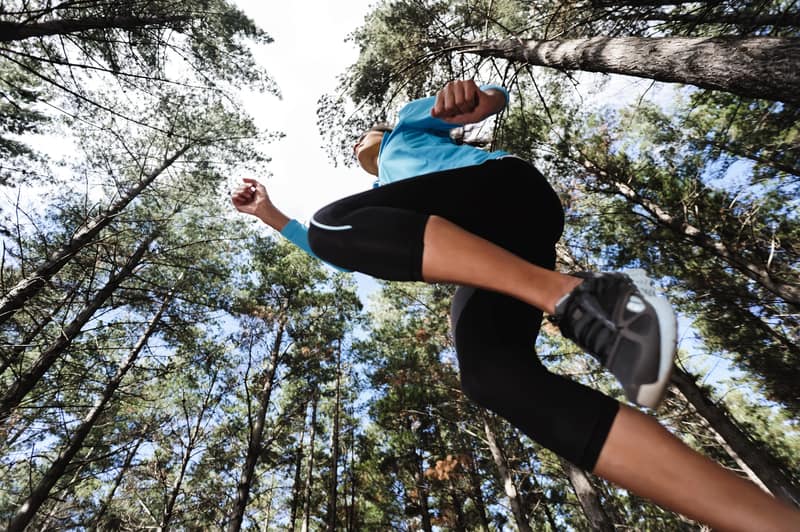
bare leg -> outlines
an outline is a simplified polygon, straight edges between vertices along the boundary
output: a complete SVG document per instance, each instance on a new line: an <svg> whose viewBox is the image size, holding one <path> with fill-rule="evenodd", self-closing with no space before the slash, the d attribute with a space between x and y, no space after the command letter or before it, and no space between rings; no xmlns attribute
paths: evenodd
<svg viewBox="0 0 800 532"><path fill-rule="evenodd" d="M800 514L762 491L757 487L696 452L671 435L654 419L626 406L621 406L595 468L595 473L658 504L723 530L762 531L800 531ZM440 217L431 216L426 227L423 258L423 276L426 281L444 281L466 284L504 293L522 300L548 313L552 313L556 302L582 280L551 271L532 264L490 242L468 232Z"/></svg>
<svg viewBox="0 0 800 532"><path fill-rule="evenodd" d="M610 432L596 464L594 473L655 502L660 505L709 525L716 529L729 531L800 531L800 513L767 494L754 484L738 476L693 450L671 434L654 419L630 407L622 406L614 421Z"/></svg>
<svg viewBox="0 0 800 532"><path fill-rule="evenodd" d="M424 241L422 277L428 282L442 281L470 285L507 294L526 302L543 311L552 314L559 299L581 283L581 279L560 273L537 266L484 239L466 231L445 219L432 215L427 222Z"/></svg>

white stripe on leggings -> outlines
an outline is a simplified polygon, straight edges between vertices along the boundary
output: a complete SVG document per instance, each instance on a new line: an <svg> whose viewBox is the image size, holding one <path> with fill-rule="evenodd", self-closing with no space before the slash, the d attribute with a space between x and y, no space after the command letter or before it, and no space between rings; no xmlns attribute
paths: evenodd
<svg viewBox="0 0 800 532"><path fill-rule="evenodd" d="M336 226L332 226L323 224L318 222L312 217L311 224L316 226L322 229L334 231L342 231L352 229L352 225Z"/></svg>

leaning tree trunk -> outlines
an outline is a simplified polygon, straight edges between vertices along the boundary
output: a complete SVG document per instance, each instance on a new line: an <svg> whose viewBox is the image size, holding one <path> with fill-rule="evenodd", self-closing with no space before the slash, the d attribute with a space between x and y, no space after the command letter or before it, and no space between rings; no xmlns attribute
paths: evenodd
<svg viewBox="0 0 800 532"><path fill-rule="evenodd" d="M9 42L22 40L34 37L57 35L61 36L81 32L116 29L130 31L148 27L152 29L170 27L174 27L189 20L189 16L164 16L154 17L126 16L104 17L96 16L90 17L67 19L58 19L32 23L21 23L0 21L0 42Z"/></svg>
<svg viewBox="0 0 800 532"><path fill-rule="evenodd" d="M602 506L596 491L592 485L588 476L582 470L561 457L561 466L567 474L570 483L583 510L586 517L594 531L603 532L614 532L615 528L613 523L609 518Z"/></svg>
<svg viewBox="0 0 800 532"><path fill-rule="evenodd" d="M673 371L672 382L697 411L721 437L735 454L734 458L742 461L764 486L775 496L800 507L800 487L766 450L755 442L742 430L738 427L724 408L710 400L707 393L699 387L693 377L676 366Z"/></svg>
<svg viewBox="0 0 800 532"><path fill-rule="evenodd" d="M113 377L105 386L102 393L92 408L86 415L83 421L73 433L68 443L19 508L9 523L8 531L22 531L29 525L31 520L49 494L52 488L61 477L73 458L79 451L88 435L105 407L134 363L156 329L172 297L171 293L162 303L126 359L120 366Z"/></svg>
<svg viewBox="0 0 800 532"><path fill-rule="evenodd" d="M68 325L64 327L56 340L42 352L32 367L17 379L10 387L0 400L0 423L4 422L13 410L33 388L40 379L78 335L83 327L121 284L125 280L131 277L135 268L139 265L143 256L157 236L156 232L142 241L123 267L118 272L114 273L103 287L97 291L89 302Z"/></svg>
<svg viewBox="0 0 800 532"><path fill-rule="evenodd" d="M286 323L286 316L279 320L277 330L271 348L269 361L263 377L264 381L258 396L258 407L254 419L249 420L250 424L250 430L247 453L239 482L237 486L237 493L233 508L232 515L227 528L228 532L238 532L241 528L251 489L255 478L254 473L259 457L263 451L262 447L263 435L267 412L270 402L277 369L279 362Z"/></svg>
<svg viewBox="0 0 800 532"><path fill-rule="evenodd" d="M726 91L743 96L800 104L800 39L773 37L715 37L711 38L675 37L648 38L640 37L595 37L569 40L534 40L510 39L455 43L447 49L489 57L500 57L529 64L562 69L621 74L667 82L675 82L693 85L707 89Z"/></svg>
<svg viewBox="0 0 800 532"><path fill-rule="evenodd" d="M191 147L188 143L163 161L159 167L145 176L124 193L101 213L77 228L70 240L52 253L47 260L42 264L31 274L20 281L0 298L0 325L9 320L14 313L39 292L54 275L77 253L92 241L123 209Z"/></svg>
<svg viewBox="0 0 800 532"><path fill-rule="evenodd" d="M509 470L506 459L488 422L488 418L485 412L482 412L484 430L491 453L503 483L504 490L509 502L517 527L520 532L532 532L519 493Z"/></svg>

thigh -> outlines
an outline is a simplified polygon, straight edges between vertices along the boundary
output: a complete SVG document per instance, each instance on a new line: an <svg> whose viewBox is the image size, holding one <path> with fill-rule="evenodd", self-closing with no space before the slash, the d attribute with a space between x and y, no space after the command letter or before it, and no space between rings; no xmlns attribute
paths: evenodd
<svg viewBox="0 0 800 532"><path fill-rule="evenodd" d="M314 217L316 223L334 227L339 225L339 220L348 214L366 207L385 207L401 209L425 215L438 215L537 264L552 268L554 263L553 244L559 239L563 226L563 212L558 198L543 176L532 166L516 157L488 161L481 165L459 168L403 180L342 199L321 209Z"/></svg>

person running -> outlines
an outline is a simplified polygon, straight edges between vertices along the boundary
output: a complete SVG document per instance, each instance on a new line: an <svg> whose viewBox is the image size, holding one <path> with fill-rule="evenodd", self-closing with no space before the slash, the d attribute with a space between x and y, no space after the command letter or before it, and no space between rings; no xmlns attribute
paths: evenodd
<svg viewBox="0 0 800 532"><path fill-rule="evenodd" d="M502 151L489 152L454 142L449 135L453 128L481 121L503 109L508 103L508 90L496 85L477 86L472 80L452 81L434 96L410 102L400 111L395 128L379 127L366 131L353 148L360 166L378 179L374 189L341 199L317 211L308 228L281 212L272 202L263 184L248 178L231 194L235 209L255 216L309 253L337 267L395 281L449 282L458 285L452 304L451 321L463 391L471 400L503 417L534 440L573 463L661 505L724 530L799 530L799 513L681 443L651 417L586 386L546 370L533 349L544 312L550 314L564 336L573 340L615 374L630 402L655 409L666 392L675 354L677 331L674 311L642 271L619 273L581 272L567 275L555 271L555 245L563 231L564 215L559 199L542 174L528 162Z"/></svg>

